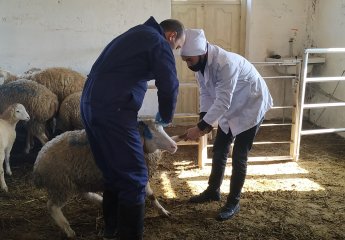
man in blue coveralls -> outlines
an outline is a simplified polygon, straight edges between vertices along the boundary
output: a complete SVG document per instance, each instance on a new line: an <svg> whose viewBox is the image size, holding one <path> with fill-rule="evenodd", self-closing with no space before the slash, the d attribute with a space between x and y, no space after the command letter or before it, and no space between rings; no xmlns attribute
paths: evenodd
<svg viewBox="0 0 345 240"><path fill-rule="evenodd" d="M154 18L150 17L145 23L136 26L112 40L105 48L92 67L84 87L81 100L81 114L85 128L95 160L103 174L105 182L105 190L103 194L103 202L104 228L103 239L115 239L118 231L119 239L142 239L143 235L145 196L145 189L148 179L148 174L144 159L143 147L138 129L137 114L142 105L147 88L147 82L155 78L159 105L156 121L166 125L171 122L174 114L178 92L179 83L177 77L173 50L181 48L185 41L184 26L178 21L171 18L158 24Z"/></svg>

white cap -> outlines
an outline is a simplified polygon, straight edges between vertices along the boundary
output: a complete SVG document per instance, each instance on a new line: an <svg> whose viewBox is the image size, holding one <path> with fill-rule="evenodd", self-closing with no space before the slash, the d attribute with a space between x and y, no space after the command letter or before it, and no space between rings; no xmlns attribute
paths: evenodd
<svg viewBox="0 0 345 240"><path fill-rule="evenodd" d="M185 37L185 42L181 50L181 54L179 55L186 56L197 56L205 54L207 51L207 43L205 35L203 30L201 29L186 29L185 31L186 39Z"/></svg>

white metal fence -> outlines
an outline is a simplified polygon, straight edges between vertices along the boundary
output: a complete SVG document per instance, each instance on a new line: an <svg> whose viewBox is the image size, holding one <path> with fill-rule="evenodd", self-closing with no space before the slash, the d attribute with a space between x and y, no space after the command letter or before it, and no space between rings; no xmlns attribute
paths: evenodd
<svg viewBox="0 0 345 240"><path fill-rule="evenodd" d="M307 130L303 130L303 114L305 109L325 108L336 107L340 107L345 106L345 102L321 103L315 103L305 104L306 92L306 87L308 83L326 82L343 81L345 80L345 77L341 76L331 77L308 77L307 73L308 71L309 54L322 54L329 53L327 54L340 53L345 53L345 48L316 48L312 49L305 49L303 60L300 88L300 92L297 103L296 114L296 119L298 119L296 131L296 139L294 143L293 159L296 161L299 159L300 152L300 148L301 136L305 135L324 134L329 133L344 132L345 128L327 128Z"/></svg>

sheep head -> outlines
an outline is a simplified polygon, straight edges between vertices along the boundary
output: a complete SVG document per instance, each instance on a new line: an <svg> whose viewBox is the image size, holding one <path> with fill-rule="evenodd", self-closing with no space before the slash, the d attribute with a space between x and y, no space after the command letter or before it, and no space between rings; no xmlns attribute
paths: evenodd
<svg viewBox="0 0 345 240"><path fill-rule="evenodd" d="M173 154L177 151L177 145L175 141L165 132L163 126L155 123L153 120L147 120L143 121L139 122L141 136L143 137L144 141L144 149L145 153L152 153L159 149L160 150L165 150Z"/></svg>

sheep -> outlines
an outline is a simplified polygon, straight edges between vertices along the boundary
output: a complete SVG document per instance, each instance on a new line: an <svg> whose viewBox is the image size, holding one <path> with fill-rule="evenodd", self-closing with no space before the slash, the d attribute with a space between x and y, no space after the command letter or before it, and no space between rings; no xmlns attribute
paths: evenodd
<svg viewBox="0 0 345 240"><path fill-rule="evenodd" d="M3 164L5 160L6 172L8 175L12 175L12 173L9 162L11 150L16 137L16 133L15 128L18 122L18 121L22 120L29 121L30 119L29 115L23 105L18 103L16 103L9 106L0 116L0 181L1 189L7 192L8 190L4 177Z"/></svg>
<svg viewBox="0 0 345 240"><path fill-rule="evenodd" d="M60 103L68 96L73 93L77 92L82 91L86 78L85 76L73 70L68 68L58 67L48 68L34 73L29 75L28 79L32 80L45 86L57 95L59 103Z"/></svg>
<svg viewBox="0 0 345 240"><path fill-rule="evenodd" d="M31 77L34 73L41 71L41 69L37 68L30 68L30 69L24 72L24 74L20 75L16 75L11 73L8 71L1 69L0 70L0 85L8 83L19 79L24 78L26 79Z"/></svg>
<svg viewBox="0 0 345 240"><path fill-rule="evenodd" d="M34 81L43 85L56 94L60 103L69 95L75 92L82 91L86 78L85 76L73 70L68 68L58 67L50 67L42 70L38 68L32 68L27 71L22 75L16 75L4 70L0 70L0 82L6 83L17 80L23 78Z"/></svg>
<svg viewBox="0 0 345 240"><path fill-rule="evenodd" d="M8 71L1 69L0 70L0 85L5 84L9 82L14 81L20 78L19 77L19 76L13 74Z"/></svg>
<svg viewBox="0 0 345 240"><path fill-rule="evenodd" d="M71 228L68 221L64 216L61 210L69 198L76 194L82 195L90 200L100 203L103 197L93 192L99 192L103 191L103 180L101 172L94 161L85 130L76 130L63 133L56 137L44 145L38 154L34 164L33 175L33 181L36 187L46 189L48 196L47 208L50 214L60 228L65 232L68 237L75 237L75 233ZM166 150L173 154L177 149L177 144L166 133L161 125L156 124L152 121L145 120L145 123L140 122L140 132L143 139L143 146L145 153L145 158L148 159L153 156L162 157L158 149ZM165 216L170 214L162 207L154 196L149 184L146 187L148 198Z"/></svg>
<svg viewBox="0 0 345 240"><path fill-rule="evenodd" d="M82 92L81 91L72 94L65 98L61 104L58 113L56 120L56 129L61 131L62 132L74 130L79 130L84 128L81 118L80 111L80 101Z"/></svg>
<svg viewBox="0 0 345 240"><path fill-rule="evenodd" d="M48 140L46 133L46 123L52 119L56 115L58 108L58 103L57 96L48 89L42 85L32 81L24 79L20 79L0 86L0 112L4 111L8 106L14 103L19 103L23 104L31 117L31 118L27 125L28 131L25 150L26 153L29 153L31 146L31 142L32 136L38 137L43 146Z"/></svg>

